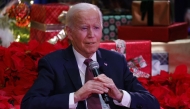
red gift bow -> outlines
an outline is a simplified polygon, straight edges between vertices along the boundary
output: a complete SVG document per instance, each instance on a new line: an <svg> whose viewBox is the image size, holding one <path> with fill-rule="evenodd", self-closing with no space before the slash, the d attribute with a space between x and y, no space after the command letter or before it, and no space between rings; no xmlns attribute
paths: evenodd
<svg viewBox="0 0 190 109"><path fill-rule="evenodd" d="M112 40L115 42L116 46L116 48L115 49L111 49L111 51L115 51L120 53L124 55L126 58L126 42L124 40L118 39L116 40Z"/></svg>

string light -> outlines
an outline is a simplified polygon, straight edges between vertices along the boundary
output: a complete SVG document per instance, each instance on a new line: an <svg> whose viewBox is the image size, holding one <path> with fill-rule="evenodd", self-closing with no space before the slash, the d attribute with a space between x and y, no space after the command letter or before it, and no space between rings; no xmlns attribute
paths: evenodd
<svg viewBox="0 0 190 109"><path fill-rule="evenodd" d="M21 0L18 0L19 5L21 2Z"/></svg>
<svg viewBox="0 0 190 109"><path fill-rule="evenodd" d="M18 42L20 41L20 35L18 35L15 41Z"/></svg>
<svg viewBox="0 0 190 109"><path fill-rule="evenodd" d="M34 1L32 0L30 2L31 5L34 4Z"/></svg>

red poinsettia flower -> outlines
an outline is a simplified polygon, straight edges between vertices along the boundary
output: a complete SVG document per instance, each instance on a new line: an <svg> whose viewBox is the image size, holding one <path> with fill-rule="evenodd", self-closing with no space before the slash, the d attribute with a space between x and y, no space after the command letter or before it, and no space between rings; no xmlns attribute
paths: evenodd
<svg viewBox="0 0 190 109"><path fill-rule="evenodd" d="M166 109L189 109L190 107L190 75L187 71L187 66L185 65L178 65L173 73L169 73L161 70L160 75L159 75L145 79L140 78L139 80L142 84L144 86L157 98L161 106L161 108Z"/></svg>
<svg viewBox="0 0 190 109"><path fill-rule="evenodd" d="M59 41L55 44L54 45L47 42L41 44L35 40L31 40L27 43L13 42L8 48L0 47L0 98L0 108L5 109L12 108L14 104L14 108L19 109L22 98L32 85L37 77L38 73L37 72L37 68L39 59L43 57L45 55L58 49L62 49L67 47L69 44L64 41L68 41L65 39L61 41Z"/></svg>
<svg viewBox="0 0 190 109"><path fill-rule="evenodd" d="M14 106L7 101L11 98L7 96L6 97L6 92L2 90L0 90L0 108L3 109L7 109L14 108L12 107Z"/></svg>
<svg viewBox="0 0 190 109"><path fill-rule="evenodd" d="M185 93L181 94L180 99L179 97L180 102L179 106L180 104L180 108L181 107L189 109L190 107L189 108L190 104L189 106L190 102L190 88L188 88Z"/></svg>
<svg viewBox="0 0 190 109"><path fill-rule="evenodd" d="M13 100L14 100L14 105L20 105L23 97L24 97L24 94L23 94L16 96L12 96Z"/></svg>
<svg viewBox="0 0 190 109"><path fill-rule="evenodd" d="M169 76L168 72L162 71L161 70L160 75L158 75L151 77L150 81L154 83L152 84L167 84L168 80L169 80Z"/></svg>

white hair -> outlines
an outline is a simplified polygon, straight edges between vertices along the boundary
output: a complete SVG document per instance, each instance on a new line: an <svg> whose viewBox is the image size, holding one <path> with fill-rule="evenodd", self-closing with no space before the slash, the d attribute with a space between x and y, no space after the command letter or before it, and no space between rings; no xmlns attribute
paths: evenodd
<svg viewBox="0 0 190 109"><path fill-rule="evenodd" d="M77 12L78 13L80 11L85 11L93 8L97 10L99 14L101 22L101 26L102 24L102 14L99 8L95 5L88 3L80 3L76 4L72 6L71 7L68 11L66 17L66 21L65 25L71 27L72 27L72 24L75 19L73 19L73 18Z"/></svg>

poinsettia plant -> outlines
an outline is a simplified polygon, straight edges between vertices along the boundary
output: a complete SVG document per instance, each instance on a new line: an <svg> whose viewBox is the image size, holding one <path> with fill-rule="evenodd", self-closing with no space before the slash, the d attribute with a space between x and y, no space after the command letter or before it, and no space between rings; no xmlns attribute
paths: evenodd
<svg viewBox="0 0 190 109"><path fill-rule="evenodd" d="M29 43L14 42L7 48L0 46L0 97L0 108L3 109L8 109L13 108L20 109L20 104L23 97L25 93L26 93L33 83L37 76L37 68L38 60L45 55L49 53L58 49L62 49L67 47L68 46L67 39L65 39L55 44L54 45L47 42L41 43L41 44L34 40L29 41Z"/></svg>
<svg viewBox="0 0 190 109"><path fill-rule="evenodd" d="M177 66L174 72L170 73L163 71L160 72L160 75L155 76L148 78L138 78L138 79L146 89L150 91L158 100L161 106L161 109L190 109L190 74L189 74L187 69L188 69L186 65L181 65Z"/></svg>

